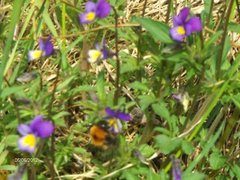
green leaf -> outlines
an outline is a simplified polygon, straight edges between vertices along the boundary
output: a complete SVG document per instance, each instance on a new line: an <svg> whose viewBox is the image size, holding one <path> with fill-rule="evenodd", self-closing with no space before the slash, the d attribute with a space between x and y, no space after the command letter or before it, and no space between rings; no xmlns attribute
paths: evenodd
<svg viewBox="0 0 240 180"><path fill-rule="evenodd" d="M192 172L188 173L183 173L183 175L182 179L187 180L204 180L206 176L205 174L197 172L191 173Z"/></svg>
<svg viewBox="0 0 240 180"><path fill-rule="evenodd" d="M229 23L228 28L229 31L240 33L240 24L233 23Z"/></svg>
<svg viewBox="0 0 240 180"><path fill-rule="evenodd" d="M129 57L125 62L124 60L122 64L121 65L120 74L122 74L128 72L132 72L139 69L139 67L137 63L137 59L135 58L131 58Z"/></svg>
<svg viewBox="0 0 240 180"><path fill-rule="evenodd" d="M16 147L17 146L17 142L19 138L19 136L17 135L9 135L6 137L5 144L7 146Z"/></svg>
<svg viewBox="0 0 240 180"><path fill-rule="evenodd" d="M0 97L4 99L5 98L8 96L10 96L12 94L18 93L23 91L24 90L24 86L11 86L13 87L8 87L4 88L2 92Z"/></svg>
<svg viewBox="0 0 240 180"><path fill-rule="evenodd" d="M106 84L105 81L104 72L100 72L98 75L98 77L96 85L97 90L97 94L99 98L102 103L105 102L106 97L105 84Z"/></svg>
<svg viewBox="0 0 240 180"><path fill-rule="evenodd" d="M0 165L0 170L12 171L16 171L17 170L17 166L11 165L2 165L1 167Z"/></svg>
<svg viewBox="0 0 240 180"><path fill-rule="evenodd" d="M236 95L231 97L232 100L236 107L237 106L240 110L240 94L238 94Z"/></svg>
<svg viewBox="0 0 240 180"><path fill-rule="evenodd" d="M170 38L169 33L169 27L165 24L161 22L152 20L152 19L147 18L133 17L133 21L134 21L142 25L152 36L156 41L159 41L163 43L173 43L173 40Z"/></svg>
<svg viewBox="0 0 240 180"><path fill-rule="evenodd" d="M59 91L63 89L67 86L74 80L75 76L72 76L68 78L57 86L57 91Z"/></svg>
<svg viewBox="0 0 240 180"><path fill-rule="evenodd" d="M152 95L141 95L140 97L139 95L141 109L144 110L149 106L156 101L155 97Z"/></svg>
<svg viewBox="0 0 240 180"><path fill-rule="evenodd" d="M221 152L213 152L210 156L209 163L210 161L210 167L211 165L212 169L216 170L221 168L225 165L226 159L219 153Z"/></svg>
<svg viewBox="0 0 240 180"><path fill-rule="evenodd" d="M149 92L149 87L146 85L138 81L136 81L134 82L129 84L129 87L134 89L135 90L142 90L147 92L148 90Z"/></svg>
<svg viewBox="0 0 240 180"><path fill-rule="evenodd" d="M1 59L0 72L0 91L1 93L2 86L3 82L2 84L5 68L9 57L9 53L10 53L13 40L14 33L15 31L16 25L19 20L21 12L25 10L22 7L24 0L15 0L12 7L13 10L11 15L11 19L8 32L7 40L4 44L4 50L2 54L3 54Z"/></svg>
<svg viewBox="0 0 240 180"><path fill-rule="evenodd" d="M155 149L153 147L146 144L144 144L140 146L139 149L143 156L148 158L149 157L155 152Z"/></svg>
<svg viewBox="0 0 240 180"><path fill-rule="evenodd" d="M8 151L4 150L6 151L1 152L0 157L0 166L2 164L7 157L8 153Z"/></svg>
<svg viewBox="0 0 240 180"><path fill-rule="evenodd" d="M185 154L189 155L193 152L194 148L193 146L189 141L183 140L182 143L182 149Z"/></svg>
<svg viewBox="0 0 240 180"><path fill-rule="evenodd" d="M155 113L165 120L169 122L170 122L170 114L167 108L166 109L166 104L162 102L160 102L156 104L152 104L152 107Z"/></svg>
<svg viewBox="0 0 240 180"><path fill-rule="evenodd" d="M232 170L237 178L238 179L240 179L240 167L239 166L235 164L234 166L233 164Z"/></svg>
<svg viewBox="0 0 240 180"><path fill-rule="evenodd" d="M162 153L167 154L168 154L177 149L180 145L182 140L178 138L171 138L165 135L159 135L155 138L156 146L159 148Z"/></svg>
<svg viewBox="0 0 240 180"><path fill-rule="evenodd" d="M202 150L198 156L190 163L185 171L186 173L190 173L194 168L202 159L203 157L207 155L210 150L215 144L215 143L219 137L225 125L225 123L224 121L218 129L217 132L210 137L210 139L208 139L206 143L202 149Z"/></svg>

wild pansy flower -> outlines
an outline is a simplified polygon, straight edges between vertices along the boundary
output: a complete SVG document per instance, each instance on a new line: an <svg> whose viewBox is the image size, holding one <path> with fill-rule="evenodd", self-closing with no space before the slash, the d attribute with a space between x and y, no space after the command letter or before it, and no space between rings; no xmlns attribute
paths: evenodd
<svg viewBox="0 0 240 180"><path fill-rule="evenodd" d="M104 40L102 44L103 45L96 44L95 48L97 49L92 49L88 51L88 61L91 63L96 63L100 61L100 60L104 60L108 58L110 53L109 52L106 47L105 44Z"/></svg>
<svg viewBox="0 0 240 180"><path fill-rule="evenodd" d="M202 29L202 24L200 18L195 16L191 17L190 16L190 12L189 8L185 7L180 11L180 12L178 15L173 17L173 28L170 29L170 34L173 39L177 41L182 42L185 38L187 36L194 32L200 32Z"/></svg>
<svg viewBox="0 0 240 180"><path fill-rule="evenodd" d="M121 132L122 130L122 125L120 121L121 120L127 122L125 121L129 121L131 120L131 116L127 113L125 113L118 111L112 110L112 109L108 107L106 108L105 109L106 115L107 113L106 119L108 122L108 124L110 128L109 130L114 133L116 134Z"/></svg>
<svg viewBox="0 0 240 180"><path fill-rule="evenodd" d="M45 56L46 57L47 57L53 54L54 48L53 50L53 45L51 41L51 36L49 36L46 40L42 39L43 38L39 39L39 50L30 50L28 53L28 60L30 61L38 59Z"/></svg>
<svg viewBox="0 0 240 180"><path fill-rule="evenodd" d="M23 151L31 153L33 153L35 149L37 142L37 138L43 138L43 139L48 137L51 136L54 130L54 126L53 126L52 122L43 120L43 118L41 115L37 115L31 122L30 125L24 124L20 124L18 127L18 132L23 136L19 139L18 144L19 148Z"/></svg>
<svg viewBox="0 0 240 180"><path fill-rule="evenodd" d="M105 0L98 0L97 4L91 1L87 2L85 6L85 12L79 15L79 20L81 24L85 24L93 22L96 18L104 18L109 15L109 14L111 10L111 5Z"/></svg>

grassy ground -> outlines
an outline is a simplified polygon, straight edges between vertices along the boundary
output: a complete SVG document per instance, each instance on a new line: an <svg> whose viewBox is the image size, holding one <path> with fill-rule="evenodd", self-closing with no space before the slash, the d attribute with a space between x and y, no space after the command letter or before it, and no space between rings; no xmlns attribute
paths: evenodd
<svg viewBox="0 0 240 180"><path fill-rule="evenodd" d="M0 0L0 9L0 111L0 180L10 177L25 179L141 179L240 179L239 144L240 86L239 81L240 13L238 0L218 1L200 1L114 0L107 1L114 7L109 16L87 25L79 24L78 15L84 12L86 0L58 0L54 1L40 0L18 0L12 1ZM46 139L39 138L34 153L22 152L17 144L21 136L17 130L19 124L28 124L38 114L55 125L54 133ZM190 7L191 15L200 17L203 25L202 31L189 36L181 43L172 40L168 30L173 26L172 17L178 14L183 7ZM116 111L131 115L131 120L127 122L120 121L123 127L121 133L115 134L108 129L103 128L107 120L106 106ZM39 49L38 39L46 39L50 34L55 54L28 62L28 51ZM95 44L104 41L111 55L107 60L101 60L97 63L88 63L89 50L95 49ZM102 145L96 144L91 128L100 126L104 132L98 131L94 132L98 137L107 133ZM26 80L22 75L27 72L35 74ZM176 172L180 173L181 177L177 177Z"/></svg>

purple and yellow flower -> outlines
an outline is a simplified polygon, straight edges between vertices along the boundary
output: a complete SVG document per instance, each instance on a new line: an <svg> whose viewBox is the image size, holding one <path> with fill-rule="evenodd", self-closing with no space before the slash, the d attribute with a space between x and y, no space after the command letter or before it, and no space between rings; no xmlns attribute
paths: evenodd
<svg viewBox="0 0 240 180"><path fill-rule="evenodd" d="M100 18L101 19L107 17L110 13L111 9L111 5L105 0L98 0L97 4L91 1L87 2L85 6L85 12L79 15L79 20L81 24L85 24L93 22L96 18Z"/></svg>
<svg viewBox="0 0 240 180"><path fill-rule="evenodd" d="M106 108L105 109L106 115L107 113L106 120L108 121L108 125L110 128L109 130L114 133L117 134L121 132L122 130L122 124L120 120L124 121L127 122L125 121L129 121L131 120L131 116L127 113L126 113L119 111L112 110L112 109L108 107Z"/></svg>
<svg viewBox="0 0 240 180"><path fill-rule="evenodd" d="M51 55L52 55L54 50L53 45L51 41L51 36L49 36L46 40L42 39L39 39L39 50L30 50L28 53L28 60L30 61L38 59L42 57L47 57Z"/></svg>
<svg viewBox="0 0 240 180"><path fill-rule="evenodd" d="M182 9L178 15L173 17L173 28L170 29L170 34L172 38L173 39L180 42L184 41L185 37L190 35L192 33L196 32L200 32L202 29L202 24L200 18L195 16L191 17L190 16L190 12L189 8L186 7Z"/></svg>
<svg viewBox="0 0 240 180"><path fill-rule="evenodd" d="M54 131L54 127L52 123L53 122L43 120L43 118L41 115L37 115L31 122L30 125L24 124L20 124L18 127L18 132L23 136L19 139L18 144L19 148L23 151L31 153L33 153L35 149L37 142L37 138L41 138L43 139L48 137L51 136Z"/></svg>
<svg viewBox="0 0 240 180"><path fill-rule="evenodd" d="M95 48L97 49L92 49L88 51L88 61L91 63L96 63L100 61L100 60L104 60L108 58L110 53L109 52L105 45L105 44L104 40L101 46L98 44L96 44Z"/></svg>

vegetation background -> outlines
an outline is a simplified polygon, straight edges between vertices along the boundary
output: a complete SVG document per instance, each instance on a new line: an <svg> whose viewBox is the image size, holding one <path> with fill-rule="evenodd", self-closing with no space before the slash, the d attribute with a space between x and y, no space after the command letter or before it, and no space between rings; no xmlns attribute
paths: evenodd
<svg viewBox="0 0 240 180"><path fill-rule="evenodd" d="M178 179L176 172L180 174L180 179L240 179L240 135L239 131L240 101L239 51L240 45L240 4L238 0L199 0L195 1L181 0L108 0L115 10L106 19L100 19L89 25L81 25L78 20L78 15L84 11L85 0L0 0L0 138L0 180L10 178L10 174L21 179L126 179L130 180L145 179ZM107 144L107 148L98 148L92 144L88 129L104 119L106 106L130 114L133 120L123 124L123 133L114 136L115 143ZM40 140L37 153L32 154L21 152L16 144L20 136L16 130L20 123L27 123L40 113L55 124L55 132L49 139ZM202 32L190 36L182 43L174 42L169 35L169 29L172 25L172 17L178 14L182 7L189 7L192 15L200 16L204 27ZM51 35L55 51L54 55L31 62L27 60L27 51L38 48L38 39L47 37ZM105 38L106 46L114 55L99 63L91 64L87 62L87 52ZM24 72L35 72L34 78L21 79Z"/></svg>

